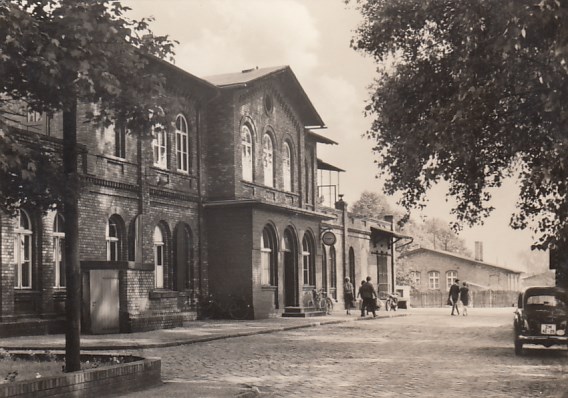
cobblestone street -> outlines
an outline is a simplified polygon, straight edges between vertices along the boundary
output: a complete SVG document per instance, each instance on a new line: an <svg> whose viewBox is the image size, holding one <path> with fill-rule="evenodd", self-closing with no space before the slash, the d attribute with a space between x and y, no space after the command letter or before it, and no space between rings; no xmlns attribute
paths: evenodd
<svg viewBox="0 0 568 398"><path fill-rule="evenodd" d="M449 308L439 309L417 309L408 311L410 316L367 320L291 331L243 337L169 348L153 349L138 352L145 356L161 357L164 386L128 395L139 397L193 396L342 397L348 396L371 397L425 396L430 397L460 396L473 397L562 397L568 389L568 354L565 347L545 349L539 346L527 346L522 357L514 356L512 340L512 308L500 309L472 309L468 317L449 317Z"/></svg>

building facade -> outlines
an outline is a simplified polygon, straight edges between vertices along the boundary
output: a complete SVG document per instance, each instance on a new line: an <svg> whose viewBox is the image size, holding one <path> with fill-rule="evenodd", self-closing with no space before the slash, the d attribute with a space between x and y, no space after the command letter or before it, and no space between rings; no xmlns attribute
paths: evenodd
<svg viewBox="0 0 568 398"><path fill-rule="evenodd" d="M97 128L81 119L91 104L82 104L78 112L79 171L82 182L79 203L80 252L82 281L82 329L89 333L131 332L178 326L197 318L200 299L210 294L225 303L238 299L247 303L252 310L249 317L259 319L304 309L306 296L315 288L326 291L339 302L343 299L343 277L359 280L370 274L381 291L393 291L395 270L394 245L398 238L391 221L358 220L348 214L346 204L340 200L334 209L320 206L316 174L318 169L317 146L336 144L313 130L326 126L289 67L256 69L200 79L172 65L160 63L173 94L183 98L178 109L169 109L172 126L148 139L119 128ZM65 266L62 253L65 219L57 212L40 213L37 209L22 207L14 219L0 214L2 245L0 252L1 281L0 334L56 332L61 330L65 298ZM24 112L6 123L15 128L23 146L27 140L41 140L57 154L61 146L62 118ZM332 232L336 243L321 241L323 232Z"/></svg>
<svg viewBox="0 0 568 398"><path fill-rule="evenodd" d="M444 251L426 248L417 248L401 254L401 260L404 264L405 271L409 272L413 281L413 288L419 292L439 291L447 295L450 287L456 279L468 283L471 289L478 290L517 291L521 288L520 272L484 262L481 258L475 259Z"/></svg>

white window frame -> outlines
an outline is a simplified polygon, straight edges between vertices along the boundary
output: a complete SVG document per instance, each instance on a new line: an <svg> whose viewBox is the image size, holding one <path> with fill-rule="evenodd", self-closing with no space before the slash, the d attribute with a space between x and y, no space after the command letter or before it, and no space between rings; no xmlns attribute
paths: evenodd
<svg viewBox="0 0 568 398"><path fill-rule="evenodd" d="M167 167L167 134L166 130L162 127L159 131L154 130L153 134L154 138L152 142L153 154L154 166L159 168L166 169Z"/></svg>
<svg viewBox="0 0 568 398"><path fill-rule="evenodd" d="M308 236L304 236L302 243L302 249L303 271L304 285L315 286L315 274L313 257L315 253L310 252L314 250L314 249L310 243L311 242Z"/></svg>
<svg viewBox="0 0 568 398"><path fill-rule="evenodd" d="M176 117L175 125L176 127L175 135L176 139L176 148L177 170L184 173L189 173L190 168L189 155L189 132L187 120L184 115L180 114Z"/></svg>
<svg viewBox="0 0 568 398"><path fill-rule="evenodd" d="M289 144L286 142L284 143L283 154L283 189L286 191L292 191L292 170L291 153L291 149Z"/></svg>
<svg viewBox="0 0 568 398"><path fill-rule="evenodd" d="M120 244L119 229L116 221L109 217L106 228L106 237L107 257L107 261L120 261Z"/></svg>
<svg viewBox="0 0 568 398"><path fill-rule="evenodd" d="M153 239L154 264L155 268L155 288L164 288L164 273L165 251L165 245L161 228L157 225L154 230Z"/></svg>
<svg viewBox="0 0 568 398"><path fill-rule="evenodd" d="M272 263L271 265L272 257L272 249L270 246L270 240L264 239L264 235L270 233L266 231L266 228L264 228L261 237L261 283L263 285L271 285L271 273Z"/></svg>
<svg viewBox="0 0 568 398"><path fill-rule="evenodd" d="M453 270L450 270L446 272L446 286L447 290L449 290L451 285L452 285L457 278L457 271Z"/></svg>
<svg viewBox="0 0 568 398"><path fill-rule="evenodd" d="M253 152L253 148L252 131L248 125L243 125L241 129L241 137L242 155L241 159L242 163L242 180L253 182L253 165L254 161Z"/></svg>
<svg viewBox="0 0 568 398"><path fill-rule="evenodd" d="M415 287L417 287L421 285L421 273L418 271L411 271L411 277Z"/></svg>
<svg viewBox="0 0 568 398"><path fill-rule="evenodd" d="M30 217L25 210L20 209L18 215L15 226L14 249L15 275L14 279L15 289L32 289L33 271L32 267L33 241L33 231ZM28 279L27 283L24 283L24 279L23 277L24 271L27 271Z"/></svg>
<svg viewBox="0 0 568 398"><path fill-rule="evenodd" d="M64 252L65 233L64 232L64 220L61 214L57 213L54 220L53 235L53 256L54 262L55 276L54 287L59 288L66 287L65 273Z"/></svg>
<svg viewBox="0 0 568 398"><path fill-rule="evenodd" d="M114 154L117 158L126 159L126 128L123 124L122 126L114 126L115 138L115 149Z"/></svg>
<svg viewBox="0 0 568 398"><path fill-rule="evenodd" d="M263 163L264 185L270 187L274 187L274 153L272 137L268 133L264 133L262 141L263 159Z"/></svg>
<svg viewBox="0 0 568 398"><path fill-rule="evenodd" d="M438 271L429 271L428 274L428 285L429 289L434 290L439 290L440 286L439 282L440 274Z"/></svg>

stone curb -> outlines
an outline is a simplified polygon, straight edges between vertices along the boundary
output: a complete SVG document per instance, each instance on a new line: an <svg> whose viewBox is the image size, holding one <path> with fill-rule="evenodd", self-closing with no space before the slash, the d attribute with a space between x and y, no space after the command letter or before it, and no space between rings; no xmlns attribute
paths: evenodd
<svg viewBox="0 0 568 398"><path fill-rule="evenodd" d="M410 314L390 314L387 316L379 316L375 318L370 317L345 319L340 320L336 319L327 321L317 321L299 325L283 326L274 327L261 330L256 330L230 333L213 336L202 337L158 343L139 343L133 342L126 344L105 345L104 343L96 346L82 346L80 351L108 351L131 350L142 349L163 348L201 343L231 338L273 333L292 330L336 324L360 321L366 321L385 318L402 317ZM53 351L62 350L62 345L54 346L40 346L29 345L25 346L15 346L1 347L7 350L26 350Z"/></svg>

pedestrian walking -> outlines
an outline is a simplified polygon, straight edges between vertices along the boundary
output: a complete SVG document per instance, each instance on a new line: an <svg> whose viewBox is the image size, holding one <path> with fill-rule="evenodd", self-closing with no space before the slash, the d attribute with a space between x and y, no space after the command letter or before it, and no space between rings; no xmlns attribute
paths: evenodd
<svg viewBox="0 0 568 398"><path fill-rule="evenodd" d="M344 298L346 314L350 316L350 311L353 307L354 295L354 289L353 285L350 281L350 280L349 276L345 278L344 287Z"/></svg>
<svg viewBox="0 0 568 398"><path fill-rule="evenodd" d="M454 316L454 311L456 311L458 316L460 314L459 310L458 305L460 294L460 292L459 279L455 279L454 283L451 286L449 290L449 294L448 299L451 303L452 307L451 315Z"/></svg>
<svg viewBox="0 0 568 398"><path fill-rule="evenodd" d="M469 290L468 286L466 282L463 282L462 286L459 291L460 299L461 302L463 307L462 310L462 315L467 317L468 313L468 308L470 300L469 294Z"/></svg>
<svg viewBox="0 0 568 398"><path fill-rule="evenodd" d="M376 317L376 311L375 300L377 299L377 295L374 287L371 282L371 278L372 277L368 276L365 282L360 286L359 292L363 301L361 308L361 317L365 317L365 310L369 311L373 313L373 317Z"/></svg>

